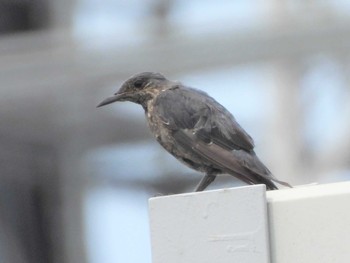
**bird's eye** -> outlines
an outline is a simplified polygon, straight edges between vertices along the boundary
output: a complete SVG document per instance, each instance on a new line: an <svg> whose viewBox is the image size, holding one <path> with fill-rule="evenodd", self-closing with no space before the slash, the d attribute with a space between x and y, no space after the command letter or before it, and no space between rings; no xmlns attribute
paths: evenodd
<svg viewBox="0 0 350 263"><path fill-rule="evenodd" d="M143 84L143 81L141 80L136 80L134 83L134 87L137 88L141 88Z"/></svg>

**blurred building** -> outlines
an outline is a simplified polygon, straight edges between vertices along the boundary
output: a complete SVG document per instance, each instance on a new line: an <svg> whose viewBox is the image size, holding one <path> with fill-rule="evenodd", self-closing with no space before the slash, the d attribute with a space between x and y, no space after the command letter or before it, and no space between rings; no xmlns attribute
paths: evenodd
<svg viewBox="0 0 350 263"><path fill-rule="evenodd" d="M95 0L56 1L50 0L0 0L0 261L12 263L65 262L150 262L150 254L147 211L147 200L150 196L191 191L201 177L177 162L157 145L150 135L140 107L125 103L100 109L95 108L100 101L116 91L123 80L135 73L143 71L160 71L168 77L208 92L231 111L242 125L255 139L259 155L279 179L287 181L294 185L317 182L322 183L349 179L350 156L349 87L350 3L341 0L309 1L288 0L250 1L118 0L99 1ZM231 178L221 178L212 188L233 186L240 183Z"/></svg>

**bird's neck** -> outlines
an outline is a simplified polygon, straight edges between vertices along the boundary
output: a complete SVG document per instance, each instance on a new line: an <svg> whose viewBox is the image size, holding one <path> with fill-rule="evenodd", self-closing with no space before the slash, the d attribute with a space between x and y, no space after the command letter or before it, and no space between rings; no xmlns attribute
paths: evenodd
<svg viewBox="0 0 350 263"><path fill-rule="evenodd" d="M147 112L150 102L154 100L153 99L157 96L156 95L150 92L146 92L141 96L139 97L138 102L144 109Z"/></svg>
<svg viewBox="0 0 350 263"><path fill-rule="evenodd" d="M142 98L139 102L142 106L144 108L145 112L148 112L152 106L154 102L158 95L165 91L165 89L158 88L154 88L152 89L146 90Z"/></svg>

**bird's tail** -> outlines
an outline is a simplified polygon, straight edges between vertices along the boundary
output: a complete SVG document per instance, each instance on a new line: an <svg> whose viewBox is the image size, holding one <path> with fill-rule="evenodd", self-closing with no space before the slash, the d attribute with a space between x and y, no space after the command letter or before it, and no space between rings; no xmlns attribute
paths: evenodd
<svg viewBox="0 0 350 263"><path fill-rule="evenodd" d="M271 172L260 160L253 151L252 153L251 151L251 157L253 157L253 161L250 162L251 166L246 167L246 169L250 171L249 172L254 174L255 176L251 177L256 180L255 184L262 183L266 185L267 190L278 190L278 188L275 183L291 188L292 188L292 186L286 182L278 180Z"/></svg>
<svg viewBox="0 0 350 263"><path fill-rule="evenodd" d="M286 182L282 181L281 181L277 179L270 173L268 176L270 177L262 177L260 176L261 183L265 184L267 190L277 190L279 189L276 185L275 183L291 188L294 188L291 185Z"/></svg>
<svg viewBox="0 0 350 263"><path fill-rule="evenodd" d="M278 190L278 188L275 183L271 180L267 179L263 177L261 179L261 183L262 183L266 185L266 189L269 190Z"/></svg>

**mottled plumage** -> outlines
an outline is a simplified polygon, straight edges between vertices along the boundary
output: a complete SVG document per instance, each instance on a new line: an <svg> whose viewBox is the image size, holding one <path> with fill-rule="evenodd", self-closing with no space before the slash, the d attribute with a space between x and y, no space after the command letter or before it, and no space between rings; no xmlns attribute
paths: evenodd
<svg viewBox="0 0 350 263"><path fill-rule="evenodd" d="M232 114L216 101L204 92L184 86L180 83L170 81L158 73L145 72L135 75L126 81L114 96L103 101L99 106L106 105L116 101L131 101L142 105L145 111L149 126L156 139L164 148L187 166L206 174L197 187L195 191L202 191L214 180L217 174L228 173L249 184L265 184L268 190L277 189L276 182L289 187L289 184L277 180L258 158L253 150L254 146L253 140L236 121Z"/></svg>

